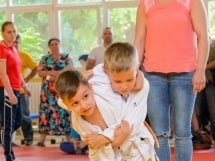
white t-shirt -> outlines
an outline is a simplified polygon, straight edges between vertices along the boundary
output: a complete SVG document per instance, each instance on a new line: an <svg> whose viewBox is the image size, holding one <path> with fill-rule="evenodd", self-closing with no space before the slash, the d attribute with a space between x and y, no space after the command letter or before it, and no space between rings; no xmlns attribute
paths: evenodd
<svg viewBox="0 0 215 161"><path fill-rule="evenodd" d="M90 53L88 57L88 58L96 60L95 61L95 66L99 64L103 63L104 59L104 53L106 49L103 45L101 46L99 46L93 49Z"/></svg>

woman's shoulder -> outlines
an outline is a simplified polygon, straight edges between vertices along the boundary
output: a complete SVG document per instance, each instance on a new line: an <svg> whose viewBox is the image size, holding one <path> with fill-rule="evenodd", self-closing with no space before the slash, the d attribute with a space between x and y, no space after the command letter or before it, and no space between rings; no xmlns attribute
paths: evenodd
<svg viewBox="0 0 215 161"><path fill-rule="evenodd" d="M48 61L50 57L50 55L49 54L45 54L41 57L40 62L40 63L44 63Z"/></svg>
<svg viewBox="0 0 215 161"><path fill-rule="evenodd" d="M155 4L155 0L140 0L140 5L145 11L146 12Z"/></svg>
<svg viewBox="0 0 215 161"><path fill-rule="evenodd" d="M69 53L61 53L60 55L60 59L63 60L68 61L72 61L73 60Z"/></svg>
<svg viewBox="0 0 215 161"><path fill-rule="evenodd" d="M61 53L60 54L61 59L65 59L65 58L69 57L69 53L63 52Z"/></svg>

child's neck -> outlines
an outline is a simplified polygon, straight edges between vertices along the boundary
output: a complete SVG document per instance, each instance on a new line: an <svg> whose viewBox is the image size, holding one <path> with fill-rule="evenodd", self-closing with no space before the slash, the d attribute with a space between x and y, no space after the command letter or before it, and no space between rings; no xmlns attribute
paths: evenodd
<svg viewBox="0 0 215 161"><path fill-rule="evenodd" d="M129 96L129 94L125 95L120 94L122 98L123 98L126 102Z"/></svg>
<svg viewBox="0 0 215 161"><path fill-rule="evenodd" d="M97 125L98 126L103 130L107 128L107 126L98 108L99 107L96 107L94 113L89 117L84 117L85 120L94 125Z"/></svg>

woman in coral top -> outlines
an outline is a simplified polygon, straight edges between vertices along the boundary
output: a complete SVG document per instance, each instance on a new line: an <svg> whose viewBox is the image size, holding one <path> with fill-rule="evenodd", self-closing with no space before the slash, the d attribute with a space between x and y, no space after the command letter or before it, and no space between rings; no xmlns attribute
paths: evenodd
<svg viewBox="0 0 215 161"><path fill-rule="evenodd" d="M158 138L160 144L160 148L156 150L160 161L170 161L170 148L168 138L170 131L170 106L173 119L173 128L175 143L176 161L192 161L192 146L191 121L196 93L202 90L205 86L206 81L205 76L205 72L209 49L209 43L207 31L207 22L205 9L202 0L140 0L137 13L135 37L134 42L139 53L139 58L144 73L150 84L150 89L148 99L148 115L150 123L154 131Z"/></svg>

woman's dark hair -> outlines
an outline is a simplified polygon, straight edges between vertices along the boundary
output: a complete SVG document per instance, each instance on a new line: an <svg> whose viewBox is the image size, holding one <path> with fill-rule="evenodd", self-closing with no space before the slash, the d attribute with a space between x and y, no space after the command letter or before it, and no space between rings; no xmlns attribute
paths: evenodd
<svg viewBox="0 0 215 161"><path fill-rule="evenodd" d="M5 21L2 25L1 31L4 32L5 26L9 25L13 25L15 24L11 21Z"/></svg>
<svg viewBox="0 0 215 161"><path fill-rule="evenodd" d="M48 47L52 41L58 41L56 42L60 43L60 39L59 39L55 37L51 38L50 38L48 42Z"/></svg>

